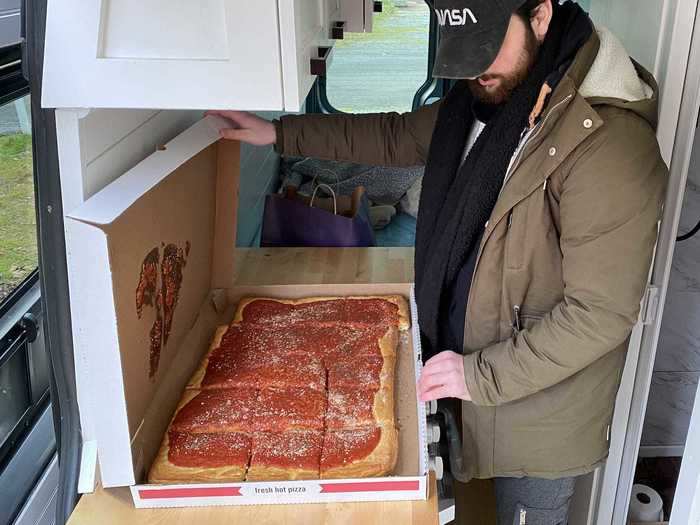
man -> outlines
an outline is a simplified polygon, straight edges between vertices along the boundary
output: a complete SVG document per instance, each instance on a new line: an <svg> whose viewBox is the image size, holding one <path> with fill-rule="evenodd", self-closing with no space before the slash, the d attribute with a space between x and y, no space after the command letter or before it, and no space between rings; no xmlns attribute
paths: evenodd
<svg viewBox="0 0 700 525"><path fill-rule="evenodd" d="M416 236L416 293L421 332L429 356L417 388L422 399L457 398L461 403L464 468L453 473L457 479L494 478L499 524L565 524L576 477L601 466L607 456L610 425L629 335L638 315L657 232L667 174L655 139L657 88L653 78L631 60L618 40L608 30L596 30L583 10L571 1L559 6L550 0L436 0L434 6L441 28L434 76L458 79L448 95L438 103L404 114L286 116L274 124L241 112L219 112L234 124L221 135L255 144L274 144L280 153L384 165L426 165Z"/></svg>

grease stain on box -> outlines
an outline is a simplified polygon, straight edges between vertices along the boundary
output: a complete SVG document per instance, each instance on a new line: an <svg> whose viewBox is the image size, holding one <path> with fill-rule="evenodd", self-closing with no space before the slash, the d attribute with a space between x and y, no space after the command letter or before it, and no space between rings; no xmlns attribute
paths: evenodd
<svg viewBox="0 0 700 525"><path fill-rule="evenodd" d="M183 271L192 245L186 240L183 249L172 243L160 243L163 248L162 260L160 256L160 250L157 246L150 250L142 262L139 280L136 290L136 307L138 320L142 318L144 305L155 308L156 317L149 333L149 378L153 380L158 370L162 348L167 345L168 339L171 332L173 317L178 301L183 279Z"/></svg>

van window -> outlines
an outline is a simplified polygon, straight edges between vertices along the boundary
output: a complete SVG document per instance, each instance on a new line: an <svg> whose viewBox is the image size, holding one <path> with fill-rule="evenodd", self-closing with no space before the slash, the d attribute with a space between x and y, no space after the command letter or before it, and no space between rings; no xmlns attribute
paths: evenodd
<svg viewBox="0 0 700 525"><path fill-rule="evenodd" d="M30 87L22 72L22 53L19 45L1 46L18 38L21 17L18 10L11 9L17 0L0 0L0 335L0 488L0 523L13 523L16 516L36 516L41 512L52 516L56 499L49 499L55 492L57 482L46 469L49 464L55 465L56 446L49 389L49 362L44 339L41 294L39 282L35 195L33 168Z"/></svg>
<svg viewBox="0 0 700 525"><path fill-rule="evenodd" d="M32 139L30 125L29 94L0 107L0 305L8 298L13 291L35 271L38 265L37 246L36 219L34 203L34 187L32 165Z"/></svg>
<svg viewBox="0 0 700 525"><path fill-rule="evenodd" d="M428 47L430 16L428 5L422 0L384 0L382 13L375 13L372 33L346 33L343 40L337 41L325 85L327 98L333 108L340 111L359 113L393 111L410 111L415 93L428 77Z"/></svg>

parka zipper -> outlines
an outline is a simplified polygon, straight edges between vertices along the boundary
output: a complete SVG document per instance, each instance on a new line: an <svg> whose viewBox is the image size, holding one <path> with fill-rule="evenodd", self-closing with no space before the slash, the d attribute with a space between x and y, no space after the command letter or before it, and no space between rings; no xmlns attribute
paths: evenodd
<svg viewBox="0 0 700 525"><path fill-rule="evenodd" d="M513 326L514 338L518 335L521 330L520 309L520 305L513 305Z"/></svg>
<svg viewBox="0 0 700 525"><path fill-rule="evenodd" d="M519 163L522 159L523 154L528 144L534 140L541 132L550 116L554 113L557 108L571 99L574 95L570 94L569 95L556 104L547 114L530 136L522 146L517 155L515 160L505 176L503 187L501 188L501 192L509 180L511 175L519 165Z"/></svg>

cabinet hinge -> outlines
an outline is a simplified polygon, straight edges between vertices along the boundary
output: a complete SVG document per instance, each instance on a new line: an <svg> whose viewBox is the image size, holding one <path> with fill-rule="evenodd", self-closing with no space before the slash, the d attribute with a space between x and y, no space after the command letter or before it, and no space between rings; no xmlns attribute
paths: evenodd
<svg viewBox="0 0 700 525"><path fill-rule="evenodd" d="M646 289L642 302L641 309L641 319L643 324L646 325L652 324L656 319L658 314L660 303L660 287L655 285L649 285Z"/></svg>

